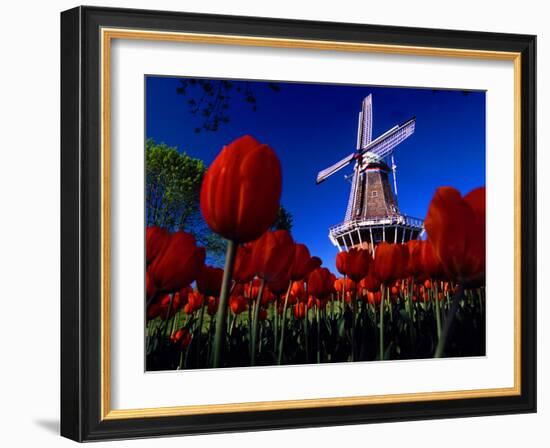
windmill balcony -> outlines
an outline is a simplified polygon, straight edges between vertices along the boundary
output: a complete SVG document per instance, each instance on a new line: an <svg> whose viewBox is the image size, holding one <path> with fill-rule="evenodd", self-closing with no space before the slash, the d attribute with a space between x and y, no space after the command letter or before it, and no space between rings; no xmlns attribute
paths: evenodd
<svg viewBox="0 0 550 448"><path fill-rule="evenodd" d="M423 220L405 215L399 214L392 216L386 216L377 218L350 220L334 226L329 229L329 237L332 243L340 250L346 250L353 247L375 248L373 247L382 241L397 243L419 238L423 231Z"/></svg>

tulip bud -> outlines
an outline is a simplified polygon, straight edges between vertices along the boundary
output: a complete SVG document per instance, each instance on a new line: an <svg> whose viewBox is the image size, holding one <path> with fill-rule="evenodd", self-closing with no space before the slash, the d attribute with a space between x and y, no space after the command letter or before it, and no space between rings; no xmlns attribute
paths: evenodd
<svg viewBox="0 0 550 448"><path fill-rule="evenodd" d="M260 143L249 135L239 138L223 148L207 171L201 187L200 198L200 206L203 217L210 228L216 233L229 240L241 243L256 240L274 223L279 209L279 201L282 189L282 172L280 163L274 151L268 146Z"/></svg>
<svg viewBox="0 0 550 448"><path fill-rule="evenodd" d="M182 231L178 231L172 235L169 243L164 250L150 265L149 270L154 283L154 287L160 292L168 293L177 291L193 282L197 277L204 263L205 256L205 252L204 248L198 248L195 243L195 238L190 234Z"/></svg>
<svg viewBox="0 0 550 448"><path fill-rule="evenodd" d="M381 282L387 285L393 282L397 279L406 277L408 274L407 270L409 253L407 247L401 244L390 244L386 242L381 242L376 249L374 263L374 272Z"/></svg>
<svg viewBox="0 0 550 448"><path fill-rule="evenodd" d="M367 275L372 258L370 251L363 249L350 249L347 256L346 261L345 267L347 271L347 275L354 281L358 282Z"/></svg>
<svg viewBox="0 0 550 448"><path fill-rule="evenodd" d="M257 276L267 282L277 282L282 278L288 275L294 256L295 245L289 233L285 230L278 230L273 232L269 231L265 232L254 244L253 251L253 264L255 268Z"/></svg>
<svg viewBox="0 0 550 448"><path fill-rule="evenodd" d="M157 226L151 226L146 229L146 264L149 265L153 260L159 256L170 242L171 234L167 230Z"/></svg>
<svg viewBox="0 0 550 448"><path fill-rule="evenodd" d="M450 187L442 187L437 189L429 207L425 222L428 239L432 245L435 253L449 279L464 283L470 286L484 282L485 269L485 187L474 189L463 198L458 190Z"/></svg>
<svg viewBox="0 0 550 448"><path fill-rule="evenodd" d="M204 265L198 275L196 280L197 288L203 295L208 296L219 296L221 288L224 271L220 268L217 268Z"/></svg>

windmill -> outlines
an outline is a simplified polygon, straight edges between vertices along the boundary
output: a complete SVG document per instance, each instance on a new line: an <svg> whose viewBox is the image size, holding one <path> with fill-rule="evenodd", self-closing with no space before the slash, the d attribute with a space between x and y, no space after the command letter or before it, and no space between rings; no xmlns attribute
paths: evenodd
<svg viewBox="0 0 550 448"><path fill-rule="evenodd" d="M362 109L359 115L356 151L333 165L319 172L317 178L317 185L349 165L354 164L354 169L351 177L351 189L344 221L329 229L329 238L339 250L346 250L352 247L362 247L372 249L381 241L402 242L418 238L423 230L423 221L403 214L398 209L397 198L396 166L393 154L397 146L414 133L416 121L415 117L393 127L373 140L372 135L372 95L369 94L362 102ZM389 180L389 172L392 172L394 191L392 191Z"/></svg>

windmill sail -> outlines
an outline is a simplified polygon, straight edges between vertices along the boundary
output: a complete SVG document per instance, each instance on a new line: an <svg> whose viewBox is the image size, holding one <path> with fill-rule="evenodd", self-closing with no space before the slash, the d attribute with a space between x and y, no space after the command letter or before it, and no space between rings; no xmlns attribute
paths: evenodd
<svg viewBox="0 0 550 448"><path fill-rule="evenodd" d="M353 161L356 156L356 153L352 153L346 157L333 165L319 172L317 176L316 183L318 184L320 183L333 174L345 167Z"/></svg>
<svg viewBox="0 0 550 448"><path fill-rule="evenodd" d="M413 117L407 121L394 127L376 139L364 148L363 149L363 153L368 152L374 155L380 159L382 159L388 156L392 153L394 148L414 133L416 117Z"/></svg>
<svg viewBox="0 0 550 448"><path fill-rule="evenodd" d="M360 127L359 131L358 140L360 140L360 143L357 149L363 149L371 143L372 139L372 95L370 94L366 97L365 97L362 103L362 110L360 114Z"/></svg>

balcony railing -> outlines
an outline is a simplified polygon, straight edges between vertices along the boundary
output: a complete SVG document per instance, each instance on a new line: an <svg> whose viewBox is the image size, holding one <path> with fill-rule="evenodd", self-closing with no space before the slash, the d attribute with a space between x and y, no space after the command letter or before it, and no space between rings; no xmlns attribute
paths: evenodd
<svg viewBox="0 0 550 448"><path fill-rule="evenodd" d="M358 219L344 222L340 224L330 227L329 231L333 235L338 235L346 232L353 228L362 227L390 226L395 225L400 225L415 228L423 228L423 220L405 215L398 215L396 216L387 216L378 218L366 219Z"/></svg>

